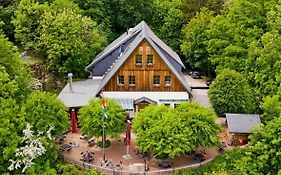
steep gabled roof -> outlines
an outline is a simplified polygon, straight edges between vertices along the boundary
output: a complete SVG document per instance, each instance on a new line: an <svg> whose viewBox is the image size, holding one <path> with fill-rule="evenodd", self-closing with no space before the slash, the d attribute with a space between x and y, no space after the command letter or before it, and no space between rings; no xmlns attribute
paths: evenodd
<svg viewBox="0 0 281 175"><path fill-rule="evenodd" d="M166 52L169 57L177 62L181 67L185 68L185 67L177 53L175 52L161 40L157 37L149 27L143 20L142 22L135 26L136 27L131 28L126 32L115 40L104 49L101 53L97 55L93 61L87 66L85 70L89 72L90 72L90 69L97 63L113 52L116 49L120 47L133 37L134 37L141 32L145 30L147 34L147 35L159 48L160 49ZM125 48L126 51L129 48Z"/></svg>
<svg viewBox="0 0 281 175"><path fill-rule="evenodd" d="M126 43L126 47L120 54L116 60L112 62L107 71L103 75L103 79L97 93L99 93L102 89L109 81L115 74L141 42L142 42L145 38L163 60L170 70L174 73L177 78L187 90L191 96L191 89L187 83L186 80L182 74L181 69L184 66L178 55L170 48L155 35L144 21L143 21L135 27L129 30L128 34L124 34L114 41L109 46L105 48L103 52L97 56L95 60L89 65L86 68L87 71L91 72L91 69L97 64L104 59L106 59L108 55L113 54L111 53ZM126 42L130 40L130 43Z"/></svg>

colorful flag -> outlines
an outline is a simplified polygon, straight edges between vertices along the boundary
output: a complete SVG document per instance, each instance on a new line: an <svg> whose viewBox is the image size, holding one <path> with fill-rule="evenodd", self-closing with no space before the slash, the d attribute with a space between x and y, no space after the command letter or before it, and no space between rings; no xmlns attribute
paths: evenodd
<svg viewBox="0 0 281 175"><path fill-rule="evenodd" d="M106 119L108 119L108 117L106 113L106 103L104 98L103 97L102 95L102 111Z"/></svg>

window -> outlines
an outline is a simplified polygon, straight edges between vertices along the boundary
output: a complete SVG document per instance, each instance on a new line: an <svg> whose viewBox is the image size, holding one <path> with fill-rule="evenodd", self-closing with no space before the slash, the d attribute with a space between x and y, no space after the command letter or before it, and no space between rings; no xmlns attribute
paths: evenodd
<svg viewBox="0 0 281 175"><path fill-rule="evenodd" d="M146 47L146 52L147 54L151 54L151 51L150 47Z"/></svg>
<svg viewBox="0 0 281 175"><path fill-rule="evenodd" d="M154 76L153 79L153 85L156 86L160 86L160 76Z"/></svg>
<svg viewBox="0 0 281 175"><path fill-rule="evenodd" d="M176 103L174 104L174 108L176 108L181 104Z"/></svg>
<svg viewBox="0 0 281 175"><path fill-rule="evenodd" d="M129 76L129 86L135 86L135 76Z"/></svg>
<svg viewBox="0 0 281 175"><path fill-rule="evenodd" d="M165 76L164 85L166 86L170 86L171 84L171 77L169 76Z"/></svg>
<svg viewBox="0 0 281 175"><path fill-rule="evenodd" d="M147 55L147 62L148 66L149 66L153 65L154 61L153 59L153 55Z"/></svg>
<svg viewBox="0 0 281 175"><path fill-rule="evenodd" d="M125 76L121 75L119 76L118 77L118 85L123 86L124 84L124 77Z"/></svg>
<svg viewBox="0 0 281 175"><path fill-rule="evenodd" d="M139 47L139 52L141 55L143 51L143 47Z"/></svg>
<svg viewBox="0 0 281 175"><path fill-rule="evenodd" d="M143 65L142 64L142 55L136 55L135 60L135 64L139 66Z"/></svg>

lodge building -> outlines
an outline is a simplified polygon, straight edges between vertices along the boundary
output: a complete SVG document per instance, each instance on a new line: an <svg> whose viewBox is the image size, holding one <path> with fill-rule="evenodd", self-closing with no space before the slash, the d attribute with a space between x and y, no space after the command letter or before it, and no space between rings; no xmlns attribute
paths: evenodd
<svg viewBox="0 0 281 175"><path fill-rule="evenodd" d="M192 96L191 90L182 72L185 67L180 58L177 54L155 35L145 22L143 21L136 26L130 29L106 47L85 69L90 74L89 79L83 81L79 81L67 84L57 97L63 101L65 105L71 108L78 108L87 104L90 99L99 97L102 92L105 97L114 99L121 104L131 117L139 110L150 104L163 104L167 106L175 107L180 102L189 100Z"/></svg>

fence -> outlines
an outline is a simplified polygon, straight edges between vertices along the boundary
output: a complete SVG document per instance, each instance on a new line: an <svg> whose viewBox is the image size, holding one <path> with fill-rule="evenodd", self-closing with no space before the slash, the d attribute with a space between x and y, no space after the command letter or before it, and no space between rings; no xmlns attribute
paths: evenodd
<svg viewBox="0 0 281 175"><path fill-rule="evenodd" d="M95 169L109 175L167 175L170 173L172 173L179 170L192 169L197 168L206 164L212 161L214 159L212 158L200 163L189 165L178 167L160 170L138 171L140 172L129 171L123 170L116 170L105 167L100 166L92 164L91 164L81 161L74 160L66 156L64 156L64 160L68 162L76 165L81 168L85 170L94 168Z"/></svg>

